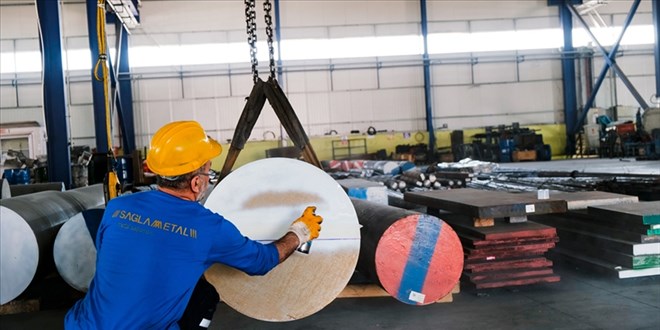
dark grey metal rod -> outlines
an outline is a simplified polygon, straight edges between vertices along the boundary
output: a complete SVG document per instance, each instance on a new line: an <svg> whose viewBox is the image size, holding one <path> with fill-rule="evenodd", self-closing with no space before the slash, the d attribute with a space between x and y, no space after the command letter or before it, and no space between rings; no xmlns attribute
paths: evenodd
<svg viewBox="0 0 660 330"><path fill-rule="evenodd" d="M64 192L46 191L0 200L0 303L4 304L14 299L24 291L38 274L43 274L55 268L52 256L53 243L57 233L62 224L81 211L99 206L104 204L102 184L87 187Z"/></svg>

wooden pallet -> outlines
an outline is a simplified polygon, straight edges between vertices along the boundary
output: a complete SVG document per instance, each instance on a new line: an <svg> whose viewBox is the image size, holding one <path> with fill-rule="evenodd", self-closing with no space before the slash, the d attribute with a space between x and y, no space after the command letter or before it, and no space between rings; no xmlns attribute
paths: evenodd
<svg viewBox="0 0 660 330"><path fill-rule="evenodd" d="M385 291L382 287L376 284L348 284L345 289L341 291L337 298L362 298L385 297L391 297L391 295ZM460 293L460 283L457 283L454 287L451 292L444 297L435 302L437 303L445 303L453 301L453 295Z"/></svg>
<svg viewBox="0 0 660 330"><path fill-rule="evenodd" d="M512 159L514 162L525 161L535 161L537 157L537 155L536 150L514 150L512 154Z"/></svg>
<svg viewBox="0 0 660 330"><path fill-rule="evenodd" d="M18 314L19 313L35 312L40 310L40 301L37 299L26 299L24 300L18 299L9 302L3 305L0 305L0 315Z"/></svg>

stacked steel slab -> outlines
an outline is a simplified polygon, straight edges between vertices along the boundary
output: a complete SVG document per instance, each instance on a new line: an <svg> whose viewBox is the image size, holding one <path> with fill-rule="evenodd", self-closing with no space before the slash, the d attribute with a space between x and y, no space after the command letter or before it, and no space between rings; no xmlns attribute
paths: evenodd
<svg viewBox="0 0 660 330"><path fill-rule="evenodd" d="M554 199L541 200L535 197L498 191L489 191L477 190L469 189L406 193L403 198L409 202L427 206L430 214L437 216L451 225L457 233L462 242L465 257L463 277L464 283L473 285L477 288L493 288L559 281L560 277L552 272L552 262L544 257L545 252L554 247L557 240L557 234L554 228L526 221L528 215L562 212L566 211L566 201ZM453 214L443 213L439 210L451 211Z"/></svg>
<svg viewBox="0 0 660 330"><path fill-rule="evenodd" d="M472 221L469 217L453 214L447 214L440 217L455 229L463 245L465 259L462 279L464 283L472 285L478 289L493 288L541 283L558 282L561 276L554 274L552 267L553 263L544 257L545 252L554 247L558 239L555 228L531 222L513 223L498 220L493 227L473 227Z"/></svg>
<svg viewBox="0 0 660 330"><path fill-rule="evenodd" d="M590 206L585 210L578 210L559 215L546 215L534 217L533 221L556 227L561 240L554 254L558 258L566 260L591 268L613 274L619 278L627 278L660 275L660 201L595 206Z"/></svg>

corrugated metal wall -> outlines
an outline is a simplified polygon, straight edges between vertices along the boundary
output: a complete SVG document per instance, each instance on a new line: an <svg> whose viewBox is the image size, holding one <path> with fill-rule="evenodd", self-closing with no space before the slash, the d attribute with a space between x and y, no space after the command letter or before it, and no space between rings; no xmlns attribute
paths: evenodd
<svg viewBox="0 0 660 330"><path fill-rule="evenodd" d="M285 62L284 88L309 135L321 135L333 129L343 134L353 130L365 131L370 125L380 129L403 131L424 131L425 121L423 78L420 55L370 58L296 61ZM557 50L431 55L434 126L438 128L445 124L452 129L519 122L523 124L563 122L561 67ZM172 120L193 119L200 121L214 137L223 141L230 138L252 84L247 62L236 64L155 67L134 69L133 88L137 146L142 147L160 126ZM282 39L364 37L419 34L419 1L288 1L281 2ZM234 42L246 42L243 2L215 1L142 1L142 27L132 32L130 46L155 46ZM428 1L429 33L448 32L471 32L519 29L559 28L556 10L544 1L501 1L496 3L471 1ZM1 76L0 113L2 122L36 120L42 123L41 90L38 72ZM2 53L39 49L35 10L32 5L4 6L0 12L0 45ZM68 73L70 130L73 145L94 144L92 97L89 71ZM634 47L626 46L618 62L643 96L654 92L653 55L634 55ZM63 33L67 49L88 49L85 4L77 2L65 2L63 9ZM595 103L602 108L617 104L636 106L635 100L619 81L614 87L607 79ZM280 128L273 111L266 107L251 136L256 139L279 137ZM611 2L600 11L608 24L621 24L630 6L629 1ZM644 1L632 24L651 24L651 1ZM265 40L262 9L258 7L259 40ZM603 62L596 55L594 75L598 74ZM267 76L266 61L259 61L262 78ZM650 50L652 45L636 49ZM115 44L111 35L108 44ZM258 50L265 55L265 47Z"/></svg>

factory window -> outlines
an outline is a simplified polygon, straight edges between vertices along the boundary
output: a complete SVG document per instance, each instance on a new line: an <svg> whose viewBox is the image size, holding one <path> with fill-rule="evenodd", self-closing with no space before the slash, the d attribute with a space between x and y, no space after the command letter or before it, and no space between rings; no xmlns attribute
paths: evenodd
<svg viewBox="0 0 660 330"><path fill-rule="evenodd" d="M422 53L422 38L418 35L412 36L366 37L327 39L316 39L282 40L282 60L301 60L418 55ZM466 33L437 33L428 35L429 54L442 54L497 51L541 49L557 49L563 46L562 29L538 29L536 30L502 31ZM247 63L249 51L246 43L229 43L223 44L173 45L131 47L129 56L132 67L151 67L208 64ZM0 58L0 73L5 74L41 71L41 60L38 52L2 52ZM653 25L636 25L629 27L622 41L621 45L652 45L654 41ZM64 67L68 70L91 70L91 62L89 51L85 49L76 49L66 52ZM604 47L612 45L618 36L621 27L591 29ZM573 42L576 47L589 46L593 43L584 29L575 29ZM265 42L260 42L258 45L260 62L268 61Z"/></svg>

